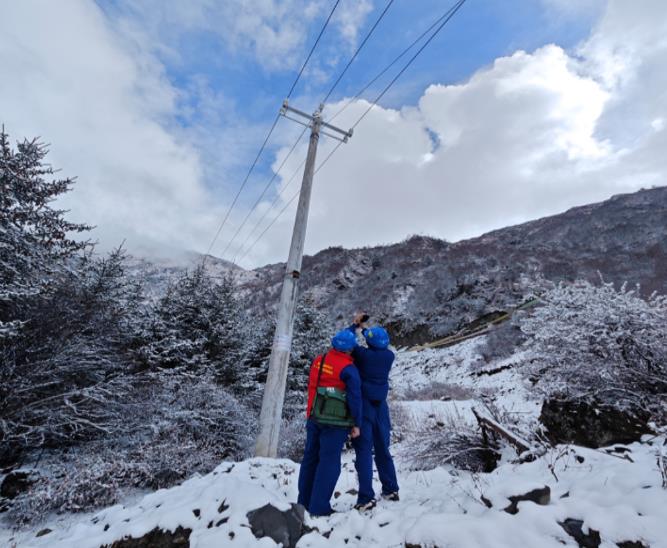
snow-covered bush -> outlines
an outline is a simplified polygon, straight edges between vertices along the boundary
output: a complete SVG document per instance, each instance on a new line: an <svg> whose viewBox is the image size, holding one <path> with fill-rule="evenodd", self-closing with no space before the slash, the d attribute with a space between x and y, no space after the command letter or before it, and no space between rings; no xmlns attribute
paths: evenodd
<svg viewBox="0 0 667 548"><path fill-rule="evenodd" d="M145 488L155 489L169 487L196 473L208 473L224 460L237 460L249 456L256 429L256 415L225 389L216 384L214 370L194 374L172 369L164 371L142 373L134 378L134 386L128 393L125 421L127 427L125 433L78 445L66 451L50 451L42 460L39 480L12 504L8 517L17 524L38 521L50 512L72 512L87 511L116 503L130 489Z"/></svg>
<svg viewBox="0 0 667 548"><path fill-rule="evenodd" d="M594 399L618 408L642 408L651 412L655 419L663 421L667 418L667 297L654 295L647 299L642 298L637 291L623 287L617 290L611 284L593 285L587 282L577 282L573 284L564 283L542 295L544 305L537 308L520 322L522 331L531 338L530 344L535 353L528 373L536 388L548 396L560 394L570 398Z"/></svg>
<svg viewBox="0 0 667 548"><path fill-rule="evenodd" d="M288 419L283 419L281 426L278 450L278 457L291 459L295 462L301 462L304 450L306 437L306 420L305 409L301 416L296 415Z"/></svg>
<svg viewBox="0 0 667 548"><path fill-rule="evenodd" d="M20 449L60 446L77 440L87 440L99 435L107 435L124 428L123 413L124 395L129 382L126 376L128 354L125 349L132 336L131 320L138 301L137 288L124 277L122 250L117 250L105 258L94 258L88 255L68 259L68 270L53 277L48 289L23 307L28 321L17 336L5 345L3 362L0 366L0 434L5 455L0 455L0 460L7 458Z"/></svg>
<svg viewBox="0 0 667 548"><path fill-rule="evenodd" d="M144 342L137 351L138 358L150 368L169 368L186 366L192 370L211 364L215 364L220 382L225 385L232 385L238 380L239 366L242 350L242 316L240 306L235 296L232 282L228 277L216 282L201 263L191 272L186 272L171 284L153 312Z"/></svg>
<svg viewBox="0 0 667 548"><path fill-rule="evenodd" d="M459 469L477 472L491 470L496 460L494 452L486 446L478 429L462 421L450 421L446 424L438 424L424 423L416 425L410 433L410 441L405 452L410 462L410 467L415 470L429 470L440 466L449 465Z"/></svg>
<svg viewBox="0 0 667 548"><path fill-rule="evenodd" d="M440 401L459 400L466 400L471 399L473 393L470 388L457 384L451 383L445 383L436 381L419 388L408 388L403 392L402 397L404 400L415 401L442 400Z"/></svg>
<svg viewBox="0 0 667 548"><path fill-rule="evenodd" d="M516 350L525 340L525 336L517 324L516 320L512 319L493 326L488 334L478 346L477 351L486 363L494 360L498 360L506 358L512 355Z"/></svg>

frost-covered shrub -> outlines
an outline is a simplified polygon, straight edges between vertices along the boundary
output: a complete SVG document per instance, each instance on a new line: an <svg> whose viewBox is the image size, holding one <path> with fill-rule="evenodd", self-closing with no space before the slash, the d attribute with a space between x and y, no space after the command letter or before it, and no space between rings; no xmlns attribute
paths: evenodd
<svg viewBox="0 0 667 548"><path fill-rule="evenodd" d="M493 326L482 342L478 346L476 350L486 363L496 360L507 358L513 354L526 338L515 320L510 320Z"/></svg>
<svg viewBox="0 0 667 548"><path fill-rule="evenodd" d="M333 330L332 324L324 313L316 309L314 302L308 295L304 295L300 300L297 307L294 326L294 334L290 357L290 369L288 375L288 389L306 391L310 366L316 356L329 349Z"/></svg>
<svg viewBox="0 0 667 548"><path fill-rule="evenodd" d="M473 395L473 391L467 387L451 383L433 382L418 388L407 388L402 395L402 399L409 401L417 401L440 400L444 401L455 400L459 401L471 399Z"/></svg>
<svg viewBox="0 0 667 548"><path fill-rule="evenodd" d="M236 297L231 279L214 280L201 263L191 272L187 272L175 280L152 312L143 342L136 351L139 360L150 368L170 368L186 366L194 371L209 364L215 365L220 382L225 385L233 385L239 378L239 363L243 350L242 330L243 322L240 306Z"/></svg>
<svg viewBox="0 0 667 548"><path fill-rule="evenodd" d="M640 407L650 411L656 419L664 421L667 416L665 405L667 394L667 297L654 295L645 301L637 292L623 287L617 291L610 283L595 286L587 282L579 282L572 284L562 284L542 295L543 305L521 321L521 330L532 339L531 346L535 353L528 373L536 388L548 396L559 394L569 398L584 398L593 399L620 408Z"/></svg>
<svg viewBox="0 0 667 548"><path fill-rule="evenodd" d="M279 443L278 448L278 457L291 459L295 462L301 462L304 450L306 437L306 422L305 412L300 416L295 416L290 419L284 419L281 426Z"/></svg>
<svg viewBox="0 0 667 548"><path fill-rule="evenodd" d="M125 419L127 426L125 434L79 445L66 451L52 452L42 459L41 477L29 491L14 501L8 518L16 523L38 521L50 512L72 512L87 511L116 503L129 489L144 488L155 489L169 487L196 473L208 473L224 460L236 460L249 456L256 430L256 415L228 391L215 383L215 371L205 371L195 376L174 369L137 375L128 402Z"/></svg>
<svg viewBox="0 0 667 548"><path fill-rule="evenodd" d="M123 410L127 386L131 383L125 375L128 365L128 347L133 333L132 318L138 304L137 288L124 275L122 250L116 250L107 257L98 258L87 255L68 259L69 270L54 277L48 289L24 308L30 320L4 349L0 372L0 461L21 450L44 447L53 447L112 433L124 429Z"/></svg>
<svg viewBox="0 0 667 548"><path fill-rule="evenodd" d="M429 470L440 466L449 465L459 469L477 472L492 470L495 459L493 452L486 446L478 429L461 420L451 419L443 423L420 422L411 430L406 444L405 455L409 460L410 468L416 470Z"/></svg>

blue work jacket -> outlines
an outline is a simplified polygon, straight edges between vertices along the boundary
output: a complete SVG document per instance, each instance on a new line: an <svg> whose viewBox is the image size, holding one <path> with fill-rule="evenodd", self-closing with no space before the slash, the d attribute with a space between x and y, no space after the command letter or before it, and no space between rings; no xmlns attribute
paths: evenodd
<svg viewBox="0 0 667 548"><path fill-rule="evenodd" d="M352 353L352 357L357 368L362 382L362 394L363 398L372 402L379 402L383 401L387 398L389 387L389 374L396 355L390 349L376 349L371 347L367 348L359 345L357 345ZM347 328L356 334L356 326L353 325Z"/></svg>

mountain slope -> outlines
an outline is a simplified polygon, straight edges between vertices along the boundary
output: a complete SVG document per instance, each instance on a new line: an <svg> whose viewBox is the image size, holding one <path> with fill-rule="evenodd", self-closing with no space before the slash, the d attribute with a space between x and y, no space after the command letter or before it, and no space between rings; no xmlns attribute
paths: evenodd
<svg viewBox="0 0 667 548"><path fill-rule="evenodd" d="M607 282L640 284L645 295L656 291L667 295L667 186L613 197L603 202L574 208L563 213L491 232L476 238L453 243L429 237L415 236L393 245L352 249L333 247L304 258L301 279L301 292L313 298L315 304L339 325L345 324L354 312L363 309L390 327L395 342L402 344L420 343L452 332L485 314L513 307L538 288L542 279L553 281L583 279L598 282L600 274ZM262 317L277 305L285 268L283 262L247 271L213 256L207 262L207 268L216 276L231 275L248 301L250 312ZM191 254L177 261L133 260L130 270L157 295L163 291L172 275L194 267L201 261L201 255Z"/></svg>
<svg viewBox="0 0 667 548"><path fill-rule="evenodd" d="M420 342L432 336L446 334L483 314L511 306L522 300L540 277L553 281L578 279L599 280L599 272L606 281L639 283L646 294L655 291L667 294L667 186L613 197L607 201L571 209L561 214L494 231L479 237L451 244L434 238L416 236L395 245L356 249L331 248L304 258L301 280L302 291L312 296L318 306L328 312L339 323L345 322L355 310L367 309L375 318L390 324L399 343ZM240 282L256 309L274 305L277 300L284 271L284 264L274 264L254 270L254 276Z"/></svg>

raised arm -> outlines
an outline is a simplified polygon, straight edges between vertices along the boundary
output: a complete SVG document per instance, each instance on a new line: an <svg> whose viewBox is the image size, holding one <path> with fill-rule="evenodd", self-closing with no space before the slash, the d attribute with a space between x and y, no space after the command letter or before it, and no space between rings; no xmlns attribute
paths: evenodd
<svg viewBox="0 0 667 548"><path fill-rule="evenodd" d="M354 365L350 364L342 370L340 377L346 386L346 395L348 407L354 420L355 426L360 427L362 423L363 417L361 387L361 381L358 370Z"/></svg>

